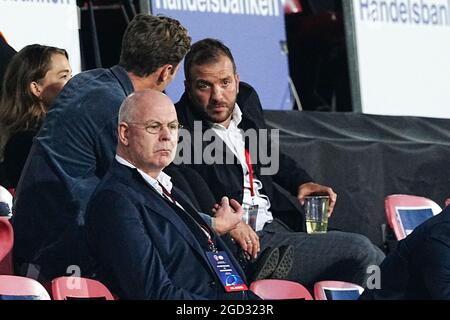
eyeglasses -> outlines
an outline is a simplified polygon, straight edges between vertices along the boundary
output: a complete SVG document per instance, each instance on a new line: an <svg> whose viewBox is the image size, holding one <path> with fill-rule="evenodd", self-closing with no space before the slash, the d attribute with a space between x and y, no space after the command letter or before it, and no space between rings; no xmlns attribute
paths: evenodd
<svg viewBox="0 0 450 320"><path fill-rule="evenodd" d="M175 133L180 129L184 127L177 121L174 121L167 124L163 124L158 122L143 123L133 122L125 122L129 125L131 125L142 126L148 133L152 134L156 134L160 132L164 127L164 126L168 126L167 127L171 133Z"/></svg>

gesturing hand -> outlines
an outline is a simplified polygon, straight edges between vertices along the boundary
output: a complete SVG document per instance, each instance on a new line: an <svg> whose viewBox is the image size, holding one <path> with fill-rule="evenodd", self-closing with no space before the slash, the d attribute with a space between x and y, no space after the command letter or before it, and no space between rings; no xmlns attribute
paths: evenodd
<svg viewBox="0 0 450 320"><path fill-rule="evenodd" d="M214 214L213 225L213 229L220 235L226 234L235 228L241 221L243 213L243 210L241 206L237 201L233 199L229 200L228 197L223 197L220 204L215 204L212 210Z"/></svg>

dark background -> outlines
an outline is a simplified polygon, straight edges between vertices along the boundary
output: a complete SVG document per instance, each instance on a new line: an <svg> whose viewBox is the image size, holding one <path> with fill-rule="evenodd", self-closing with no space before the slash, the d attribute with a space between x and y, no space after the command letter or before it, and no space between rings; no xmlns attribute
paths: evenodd
<svg viewBox="0 0 450 320"><path fill-rule="evenodd" d="M339 196L335 211L330 221L330 228L365 234L377 245L382 246L383 240L381 225L386 223L384 208L384 197L390 194L401 193L428 197L443 206L444 200L450 197L450 120L406 117L373 116L347 112L352 111L341 2L340 0L302 0L303 12L286 16L286 31L289 49L289 60L291 77L296 85L305 111L301 112L294 111L288 112L266 111L265 116L269 125L280 129L281 147L304 167L317 182L333 187ZM124 9L129 19L133 16L128 1L106 0L96 0L93 5L102 67L110 67L119 61L121 41L127 22ZM93 49L92 26L86 2L78 2L82 8L80 38L82 50L82 64L84 70L97 67ZM131 1L138 13L138 1ZM318 111L348 111L344 112L322 112Z"/></svg>
<svg viewBox="0 0 450 320"><path fill-rule="evenodd" d="M317 182L332 187L338 195L335 210L329 222L329 227L341 230L360 233L370 238L373 242L381 247L383 243L381 225L387 223L384 208L384 198L391 194L410 194L430 198L443 208L446 197L450 199L450 119L439 119L412 117L379 116L349 113L299 112L292 111L288 112L265 111L266 123L271 127L280 129L280 140L281 148L301 165Z"/></svg>
<svg viewBox="0 0 450 320"><path fill-rule="evenodd" d="M347 112L353 110L351 98L345 34L342 10L341 0L299 0L302 7L302 12L285 15L286 27L286 36L288 51L289 73L300 99L302 110L315 111L343 111ZM81 10L81 22L80 37L82 61L82 69L86 70L98 67L111 67L119 62L121 40L127 25L127 19L132 19L134 12L140 12L139 1L135 0L93 0L93 13L98 41L99 53L101 63L96 63L93 41L93 26L86 1L77 0ZM295 103L294 109L300 109Z"/></svg>

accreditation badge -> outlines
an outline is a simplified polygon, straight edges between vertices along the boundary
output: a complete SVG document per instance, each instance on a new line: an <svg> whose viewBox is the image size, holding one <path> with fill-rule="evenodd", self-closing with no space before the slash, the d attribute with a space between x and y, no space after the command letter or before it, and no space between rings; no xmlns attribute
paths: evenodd
<svg viewBox="0 0 450 320"><path fill-rule="evenodd" d="M227 292L235 292L248 290L247 286L239 275L225 251L212 252L208 251L206 253L209 261L216 273L221 282L222 285Z"/></svg>
<svg viewBox="0 0 450 320"><path fill-rule="evenodd" d="M247 224L254 230L256 230L256 224L258 212L258 205L243 205L242 207L244 212L242 220Z"/></svg>

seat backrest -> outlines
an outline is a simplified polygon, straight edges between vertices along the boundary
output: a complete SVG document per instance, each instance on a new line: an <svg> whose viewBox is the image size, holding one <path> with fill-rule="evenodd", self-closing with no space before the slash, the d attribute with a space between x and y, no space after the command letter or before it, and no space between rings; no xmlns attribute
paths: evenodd
<svg viewBox="0 0 450 320"><path fill-rule="evenodd" d="M5 188L1 186L0 187L0 216L3 216L10 217L12 213L13 195Z"/></svg>
<svg viewBox="0 0 450 320"><path fill-rule="evenodd" d="M312 296L306 288L302 285L296 282L284 280L272 279L263 279L252 282L249 289L260 297L265 300L275 300L292 299L296 299L313 300Z"/></svg>
<svg viewBox="0 0 450 320"><path fill-rule="evenodd" d="M6 217L0 217L0 262L11 252L13 245L13 238L14 240L13 230L12 226L9 221Z"/></svg>
<svg viewBox="0 0 450 320"><path fill-rule="evenodd" d="M52 295L54 300L77 300L81 299L104 300L115 300L109 289L100 282L95 280L86 278L72 276L70 277L60 277L52 280Z"/></svg>
<svg viewBox="0 0 450 320"><path fill-rule="evenodd" d="M0 217L0 274L7 275L13 275L12 253L13 243L14 238L13 229L7 217Z"/></svg>
<svg viewBox="0 0 450 320"><path fill-rule="evenodd" d="M50 300L50 296L44 287L40 283L33 279L24 277L9 275L0 275L0 300Z"/></svg>
<svg viewBox="0 0 450 320"><path fill-rule="evenodd" d="M385 206L386 216L389 224L396 236L397 240L403 239L412 232L414 228L429 218L441 212L442 210L440 206L430 199L418 196L399 194L390 195L385 198Z"/></svg>
<svg viewBox="0 0 450 320"><path fill-rule="evenodd" d="M361 286L352 283L340 281L320 281L314 284L314 298L317 300L356 300L361 295L364 290Z"/></svg>

